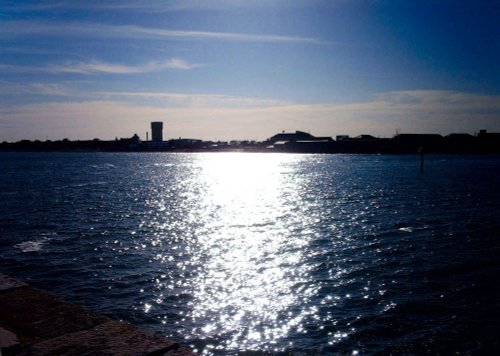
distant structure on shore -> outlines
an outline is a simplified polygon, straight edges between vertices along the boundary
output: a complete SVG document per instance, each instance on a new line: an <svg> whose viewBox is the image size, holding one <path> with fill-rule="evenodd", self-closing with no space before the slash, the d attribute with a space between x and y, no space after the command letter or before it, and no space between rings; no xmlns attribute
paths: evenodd
<svg viewBox="0 0 500 356"><path fill-rule="evenodd" d="M151 122L151 141L148 141L147 132L145 141L141 141L138 135L134 134L131 138L123 138L112 141L103 141L98 139L79 141L71 141L67 139L55 141L34 141L24 140L14 143L4 142L0 144L0 151L117 151L140 152L206 152L229 151L258 152L319 153L369 153L392 154L415 154L419 152L432 153L493 153L500 154L500 133L490 133L485 130L480 130L476 136L464 133L454 133L444 136L437 134L414 134L408 133L398 134L391 138L379 138L365 134L354 137L346 135L337 135L335 140L331 137L318 137L303 131L296 131L292 133L281 132L262 142L233 140L229 141L206 141L190 138L183 138L163 140L163 121Z"/></svg>
<svg viewBox="0 0 500 356"><path fill-rule="evenodd" d="M152 141L155 142L162 142L163 140L163 122L151 122L151 131Z"/></svg>
<svg viewBox="0 0 500 356"><path fill-rule="evenodd" d="M295 133L287 133L283 132L275 135L263 142L264 147L269 150L282 151L294 150L301 149L298 147L307 147L307 151L312 149L317 152L325 151L325 152L329 151L328 147L334 140L330 137L318 137L314 136L309 133L297 130Z"/></svg>
<svg viewBox="0 0 500 356"><path fill-rule="evenodd" d="M272 144L275 144L279 142L283 143L291 141L309 141L320 142L318 141L328 142L332 141L332 137L316 137L307 132L299 131L295 131L295 133L287 133L283 132L275 135L266 141Z"/></svg>

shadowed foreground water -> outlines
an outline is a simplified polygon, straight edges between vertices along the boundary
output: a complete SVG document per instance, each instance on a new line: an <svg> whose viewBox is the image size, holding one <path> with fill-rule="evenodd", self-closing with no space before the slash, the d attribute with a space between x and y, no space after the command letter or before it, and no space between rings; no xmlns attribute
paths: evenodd
<svg viewBox="0 0 500 356"><path fill-rule="evenodd" d="M157 331L207 353L227 353L240 351L376 353L492 352L498 350L500 298L499 276L500 156L428 156L424 173L419 173L419 156L251 154L235 153L206 154L2 153L0 179L0 270L52 291L68 300Z"/></svg>

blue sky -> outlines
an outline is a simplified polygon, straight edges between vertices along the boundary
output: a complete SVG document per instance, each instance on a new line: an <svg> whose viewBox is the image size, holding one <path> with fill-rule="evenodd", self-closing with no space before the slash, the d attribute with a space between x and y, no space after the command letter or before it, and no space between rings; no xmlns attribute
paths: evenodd
<svg viewBox="0 0 500 356"><path fill-rule="evenodd" d="M128 137L137 132L143 139L151 121L164 121L164 138L187 137L207 139L264 139L280 131L305 130L317 135L358 134L368 133L389 138L396 132L475 132L482 128L500 132L500 25L500 1L402 1L376 0L198 1L0 1L0 141L14 141L22 139L78 139Z"/></svg>

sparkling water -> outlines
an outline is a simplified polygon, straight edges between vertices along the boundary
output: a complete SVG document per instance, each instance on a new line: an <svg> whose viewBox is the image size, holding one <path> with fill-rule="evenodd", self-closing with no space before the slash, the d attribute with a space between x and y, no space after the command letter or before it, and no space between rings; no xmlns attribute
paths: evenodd
<svg viewBox="0 0 500 356"><path fill-rule="evenodd" d="M204 354L223 354L247 351L270 352L371 354L376 353L464 353L498 351L500 281L500 156L428 155L421 174L419 155L319 155L222 153L0 153L0 270L102 313L131 322L174 339Z"/></svg>

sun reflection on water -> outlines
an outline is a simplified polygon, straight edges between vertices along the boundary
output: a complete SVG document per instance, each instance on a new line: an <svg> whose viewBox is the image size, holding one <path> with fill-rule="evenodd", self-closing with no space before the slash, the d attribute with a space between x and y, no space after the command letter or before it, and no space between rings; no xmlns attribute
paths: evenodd
<svg viewBox="0 0 500 356"><path fill-rule="evenodd" d="M3 177L4 186L14 187L3 208L1 259L6 270L34 281L96 310L162 334L206 354L272 353L323 354L376 354L474 352L479 344L494 346L496 320L487 317L496 301L490 292L495 289L496 243L498 196L493 194L496 181L487 178L493 164L498 165L498 158L453 158L442 168L443 162L429 159L431 174L417 174L411 157L350 155L319 155L142 153L138 154L100 154L39 156L40 160L14 155L15 162ZM55 176L46 167L65 167ZM30 216L29 221L18 222L20 216ZM93 164L110 160L101 168ZM464 314L464 305L475 305Z"/></svg>
<svg viewBox="0 0 500 356"><path fill-rule="evenodd" d="M343 343L357 331L353 324L360 322L347 312L351 306L377 304L373 314L387 304L387 299L375 301L377 289L387 289L383 282L371 284L364 276L367 266L365 248L376 241L368 241L373 225L365 224L369 199L350 200L347 194L357 194L356 182L347 182L336 177L336 169L341 163L337 157L326 166L324 156L231 153L171 155L164 158L175 165L159 166L150 176L153 181L148 185L147 204L149 210L139 228L148 238L141 240L140 248L159 268L153 281L153 289L143 294L141 310L163 325L171 337L182 338L198 352L210 354L242 351L277 352L300 349L300 340L308 339L308 347L320 350ZM353 234L354 229L362 230L362 235Z"/></svg>
<svg viewBox="0 0 500 356"><path fill-rule="evenodd" d="M197 187L191 187L186 197L186 203L194 207L189 213L189 220L197 226L185 249L192 252L188 264L197 271L188 282L192 296L187 317L195 326L191 333L201 339L224 339L224 349L262 349L262 344L269 345L293 331L300 331L302 318L308 311L300 307L314 290L308 287L308 265L300 263L303 258L303 246L308 242L304 236L290 234L289 227L307 225L307 216L303 216L294 202L300 201L300 177L295 176L293 167L300 160L299 156L250 154L206 154L196 163L198 175L192 182Z"/></svg>
<svg viewBox="0 0 500 356"><path fill-rule="evenodd" d="M294 289L307 282L307 272L305 267L298 268L302 258L301 247L307 241L291 237L288 231L289 220L294 219L300 224L302 217L291 211L290 201L298 200L297 177L289 177L296 157L277 155L272 156L227 154L223 155L207 155L201 163L201 184L205 186L204 194L199 197L201 217L205 222L196 242L199 246L200 260L204 260L202 272L195 277L192 306L190 318L206 320L198 331L207 338L223 334L226 343L225 348L251 349L261 344L264 339L268 343L286 336L290 329L299 327L301 316L291 311L291 307L302 303Z"/></svg>

